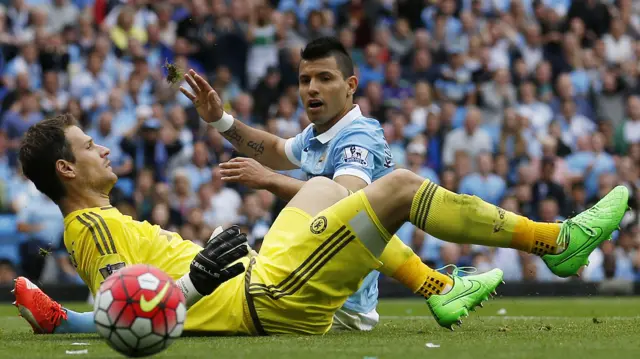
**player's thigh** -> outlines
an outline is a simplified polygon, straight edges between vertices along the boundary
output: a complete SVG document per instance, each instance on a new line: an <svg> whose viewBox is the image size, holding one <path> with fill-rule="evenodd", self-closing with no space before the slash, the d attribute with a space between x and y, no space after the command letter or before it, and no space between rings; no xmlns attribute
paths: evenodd
<svg viewBox="0 0 640 359"><path fill-rule="evenodd" d="M331 205L327 206L315 213L309 211L311 198L304 201L299 196L298 201L293 201L282 210L265 236L261 249L260 254L273 261L283 262L289 262L297 267L300 262L313 255L319 255L318 251L325 254L332 253L331 259L346 247L349 241L359 245L349 247L348 251L355 254L364 253L366 258L374 258L376 262L391 236L379 222L362 190L354 194L339 199L339 194L334 195L333 199L329 200L323 199L326 203L336 201ZM314 181L320 185L312 187L319 190L332 180ZM347 264L359 264L352 258L345 258ZM347 190L338 185L342 189Z"/></svg>
<svg viewBox="0 0 640 359"><path fill-rule="evenodd" d="M296 207L289 207L284 209L266 236L252 274L249 292L256 304L256 310L267 333L325 333L331 326L334 314L360 286L365 276L382 265L378 258L390 236L380 233L375 222L369 218L366 199L360 192L343 199L313 217Z"/></svg>
<svg viewBox="0 0 640 359"><path fill-rule="evenodd" d="M333 205L342 199L349 195L349 191L341 185L330 179L323 177L315 177L306 182L300 191L288 202L287 207L297 208L313 216Z"/></svg>

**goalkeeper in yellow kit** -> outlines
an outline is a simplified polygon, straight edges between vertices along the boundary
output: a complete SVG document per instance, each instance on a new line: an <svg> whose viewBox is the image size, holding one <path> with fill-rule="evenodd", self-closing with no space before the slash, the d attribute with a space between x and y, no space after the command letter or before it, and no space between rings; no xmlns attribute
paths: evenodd
<svg viewBox="0 0 640 359"><path fill-rule="evenodd" d="M587 263L589 254L616 229L626 210L629 194L626 187L617 187L592 208L562 223L537 223L484 202L476 197L452 193L409 171L396 170L354 194L333 181L320 177L307 182L278 217L265 238L260 254L248 255L245 237L233 227L213 237L204 249L156 226L133 220L109 205L109 192L117 180L108 160L109 150L95 143L74 122L70 115L62 115L35 125L27 131L20 150L20 158L25 175L44 193L58 204L65 218L65 244L84 281L94 294L103 279L122 266L143 263L154 265L176 279L184 292L189 306L184 330L221 334L323 334L331 327L333 315L359 286L365 276L372 270L392 270L384 266L397 265L387 252L391 234L407 221L435 236L448 241L514 248L540 255L553 273L563 277L577 274ZM449 328L488 297L502 280L502 272L497 269L486 273L461 277L455 272L450 276L434 271L426 273L415 267L406 269L406 276L418 276L425 282L420 289L439 324ZM89 318L91 314L74 313L85 319L72 320L66 310L22 277L16 284L15 292L21 313L40 333L81 332L72 326Z"/></svg>

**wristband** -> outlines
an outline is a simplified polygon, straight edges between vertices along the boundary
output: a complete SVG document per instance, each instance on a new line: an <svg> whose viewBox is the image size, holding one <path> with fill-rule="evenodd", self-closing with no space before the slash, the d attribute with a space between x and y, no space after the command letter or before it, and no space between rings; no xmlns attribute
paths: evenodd
<svg viewBox="0 0 640 359"><path fill-rule="evenodd" d="M177 280L176 283L184 294L186 300L186 304L187 308L189 308L196 303L203 297L195 288L191 279L188 272L183 277Z"/></svg>
<svg viewBox="0 0 640 359"><path fill-rule="evenodd" d="M223 112L223 114L220 120L210 123L209 122L209 126L216 128L219 132L225 132L231 128L234 122L234 120L233 116L225 112Z"/></svg>

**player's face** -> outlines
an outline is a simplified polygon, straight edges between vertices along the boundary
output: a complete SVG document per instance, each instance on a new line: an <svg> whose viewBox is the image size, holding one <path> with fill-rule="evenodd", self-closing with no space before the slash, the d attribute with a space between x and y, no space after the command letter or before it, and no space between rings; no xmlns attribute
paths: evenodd
<svg viewBox="0 0 640 359"><path fill-rule="evenodd" d="M345 80L337 64L335 57L331 56L326 58L310 61L302 60L299 69L299 93L310 121L317 125L324 125L350 110L352 103L352 97L357 87L357 79L354 75Z"/></svg>
<svg viewBox="0 0 640 359"><path fill-rule="evenodd" d="M109 191L117 181L117 176L113 171L108 156L110 152L108 148L94 143L92 138L87 135L78 126L72 126L66 129L66 137L70 144L76 161L72 164L68 164L70 172L74 179L74 186L81 186L99 191Z"/></svg>

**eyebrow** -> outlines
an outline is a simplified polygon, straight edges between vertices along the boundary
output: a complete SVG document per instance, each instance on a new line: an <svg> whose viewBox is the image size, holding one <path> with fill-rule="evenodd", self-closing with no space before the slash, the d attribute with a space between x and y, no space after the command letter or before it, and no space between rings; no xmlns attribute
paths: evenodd
<svg viewBox="0 0 640 359"><path fill-rule="evenodd" d="M322 71L314 75L318 76L322 76L327 75L333 76L333 73L329 71ZM307 74L300 74L300 77L312 77L311 75Z"/></svg>

